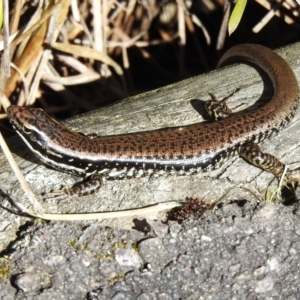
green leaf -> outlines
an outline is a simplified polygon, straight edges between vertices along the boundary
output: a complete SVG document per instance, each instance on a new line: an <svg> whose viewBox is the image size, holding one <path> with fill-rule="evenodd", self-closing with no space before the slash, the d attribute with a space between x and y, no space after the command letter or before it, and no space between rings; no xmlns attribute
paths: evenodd
<svg viewBox="0 0 300 300"><path fill-rule="evenodd" d="M231 14L228 25L228 30L230 36L236 29L239 24L245 9L247 2L247 0L238 0Z"/></svg>

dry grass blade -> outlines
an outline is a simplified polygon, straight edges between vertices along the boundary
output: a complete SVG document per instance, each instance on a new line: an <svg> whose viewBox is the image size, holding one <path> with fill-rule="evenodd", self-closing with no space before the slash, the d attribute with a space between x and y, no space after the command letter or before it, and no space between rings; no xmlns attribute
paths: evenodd
<svg viewBox="0 0 300 300"><path fill-rule="evenodd" d="M148 218L153 214L155 218L155 215L160 212L165 211L172 209L181 205L180 203L174 201L174 202L161 203L157 204L147 207L128 210L111 212L97 212L93 213L71 214L61 214L41 213L37 213L25 207L20 203L15 203L19 208L30 216L42 219L56 221L76 221L102 219L122 218L127 217L140 216L147 215Z"/></svg>
<svg viewBox="0 0 300 300"><path fill-rule="evenodd" d="M44 210L36 199L34 194L29 186L26 181L22 173L16 163L3 138L1 132L0 135L0 144L3 151L11 167L19 181L23 190L25 194L28 198L33 206L34 206L36 214L37 213L42 213L45 211Z"/></svg>
<svg viewBox="0 0 300 300"><path fill-rule="evenodd" d="M123 71L121 67L105 53L102 53L97 50L90 48L85 47L83 46L67 44L58 43L54 43L51 48L53 48L60 51L78 56L101 61L113 67L116 73L121 76L123 75Z"/></svg>
<svg viewBox="0 0 300 300"><path fill-rule="evenodd" d="M299 29L300 28L299 19L299 2L294 0L288 0L275 2L267 0L256 0L257 4L258 3L269 11L273 10L274 11L274 15L282 19L288 24L292 24L298 28ZM259 28L257 28L255 32L259 32ZM268 15L268 14L264 17L265 19ZM276 7L277 9L274 8Z"/></svg>
<svg viewBox="0 0 300 300"><path fill-rule="evenodd" d="M68 90L77 93L77 97L98 104L104 104L150 88L154 88L196 74L195 70L204 71L210 70L216 58L205 53L217 41L217 50L222 50L227 34L227 11L219 34L219 38L211 36L213 32L210 23L217 27L220 21L215 19L223 5L228 5L229 1L220 2L216 1L139 1L135 0L125 1L117 0L113 1L103 0L54 0L26 1L16 0L10 8L11 23L9 25L11 31L9 39L12 61L26 78L29 67L34 75L31 80L26 82L30 91L30 98L28 103L33 103L36 97L42 98L49 95L50 91L46 87L46 94L40 84L40 78L45 75L43 71L49 63L57 70L58 78L42 77L48 80L59 82ZM275 11L275 15L279 15L287 22L292 21L297 27L298 6L295 0L280 1L281 5L280 9ZM91 72L76 74L72 65L66 65L59 61L57 53L54 49L67 53L84 63ZM88 83L100 78L97 92L101 95L96 99L89 93L94 87L79 95L74 87L66 87L79 83ZM14 70L5 92L8 97L14 92L19 95L19 75ZM144 80L140 84L140 72L146 77L150 72L157 74L153 87L151 80ZM32 68L33 62L38 55L43 55L35 75ZM273 2L265 0L255 0L270 10ZM85 110L88 106L79 104L74 109L74 113ZM47 99L42 99L43 107L54 105ZM59 99L54 103L66 107L70 104L60 103ZM196 53L188 54L189 48L193 48ZM56 26L51 26L50 18L56 22ZM24 103L24 96L21 95L19 103ZM115 88L122 92L117 94L113 92ZM46 50L50 50L47 55L41 54ZM149 69L143 68L146 64L151 65ZM48 45L50 49L45 49L44 45ZM260 24L268 22L264 19ZM143 86L147 81L147 87ZM141 56L142 62L138 61Z"/></svg>
<svg viewBox="0 0 300 300"><path fill-rule="evenodd" d="M44 50L42 48L48 28L49 15L46 19L42 17L43 21L44 22L38 21L39 26L34 30L29 30L32 34L29 39L22 54L14 61L14 63L18 69L22 74L26 74L31 65L40 51ZM5 91L5 95L9 97L14 91L19 80L19 72L13 71L11 76L8 81L6 85ZM47 11L43 15L47 15L50 13ZM35 28L37 25L32 26ZM24 35L26 35L27 31Z"/></svg>
<svg viewBox="0 0 300 300"><path fill-rule="evenodd" d="M231 4L232 3L227 0L226 0L224 6L224 12L222 21L221 25L217 42L217 46L216 49L219 50L223 49L224 44L227 32L227 28L230 15Z"/></svg>
<svg viewBox="0 0 300 300"><path fill-rule="evenodd" d="M92 0L73 1L69 0L28 2L17 0L15 9L11 13L12 18L10 28L18 36L11 35L9 40L14 39L10 44L13 61L19 72L13 71L5 90L5 95L10 97L14 91L19 99L18 104L31 104L35 102L37 97L43 98L44 92L40 86L40 80L45 78L46 85L52 88L52 83L61 84L54 89L62 91L68 89L68 93L74 93L75 88L70 88L66 86L93 82L100 79L100 87L103 79L109 78L114 83L109 85L110 93L107 94L107 98L116 100L127 95L127 89L136 89L135 84L131 78L135 76L122 71L131 69L132 58L129 48L137 47L144 59L150 59L157 73L164 74L164 68L153 57L146 47L151 46L159 47L163 44L179 42L180 46L186 47L186 32L191 31L203 65L208 69L201 50L202 46L197 39L194 32L193 19L199 25L201 20L189 12L190 5L181 0L177 3L143 2L132 0L126 2L122 1ZM81 74L74 74L74 67L58 60L59 54L54 49L67 53L86 64L88 71L77 71ZM19 92L20 72L26 80L26 85L30 91L29 98L25 101L23 92ZM157 22L157 16L160 23L166 25L166 28L158 27L160 34L153 39L150 27ZM77 98L74 110L81 108L86 109L95 105L85 105ZM95 102L94 95L88 95L88 93L77 94L78 98L85 99ZM176 58L182 67L180 73L184 74L186 67L184 63L184 50L181 58ZM45 70L50 63L56 71L56 74L45 74ZM44 108L53 104L43 100ZM105 101L102 94L96 101ZM61 107L68 107L70 103L62 103ZM38 61L38 65L34 71L33 67ZM114 68L112 73L108 67ZM44 48L46 44L50 48ZM108 84L103 88L107 89ZM36 57L41 57L37 61Z"/></svg>
<svg viewBox="0 0 300 300"><path fill-rule="evenodd" d="M14 4L14 9L13 13L11 17L10 30L11 33L13 33L17 32L19 24L19 22L22 10L22 0L16 0Z"/></svg>
<svg viewBox="0 0 300 300"><path fill-rule="evenodd" d="M23 73L19 72L20 77L23 81L23 88L19 95L19 98L17 102L17 105L24 106L22 105L27 105L30 103L29 98L29 88L34 80L36 72L40 63L42 52L40 52L31 65L25 79ZM18 72L18 69L13 65L13 66Z"/></svg>
<svg viewBox="0 0 300 300"><path fill-rule="evenodd" d="M95 81L101 78L100 74L97 73L93 71L89 71L83 74L65 77L61 77L57 76L43 74L42 78L44 82L45 81L46 81L54 83L58 83L65 86L72 85L76 85L88 83L94 81Z"/></svg>
<svg viewBox="0 0 300 300"><path fill-rule="evenodd" d="M269 23L269 22L274 16L277 10L280 8L281 4L282 3L279 3L276 5L270 10L268 12L260 21L253 29L253 32L258 33L265 25Z"/></svg>
<svg viewBox="0 0 300 300"><path fill-rule="evenodd" d="M62 4L67 2L69 1L63 0L58 0L58 2L57 2L43 12L43 13L36 23L35 23L25 32L16 37L11 43L10 46L13 47L17 46L20 43L28 37L30 37L46 20L50 18L57 8L58 9L61 5Z"/></svg>
<svg viewBox="0 0 300 300"><path fill-rule="evenodd" d="M105 24L107 24L106 16L103 12L105 4L106 1L103 1L93 0L93 6L92 4L94 19L94 36L93 34L94 40L94 46L99 52L104 53L106 52L106 44L105 42L107 38L106 39L105 28Z"/></svg>
<svg viewBox="0 0 300 300"><path fill-rule="evenodd" d="M8 0L4 0L3 2L4 6L3 15L4 16L3 21L3 31L4 51L3 59L4 67L4 73L5 79L9 77L10 75L10 56L9 41L8 43L9 37L9 20L8 22L9 9ZM1 87L1 90L3 90L3 87Z"/></svg>

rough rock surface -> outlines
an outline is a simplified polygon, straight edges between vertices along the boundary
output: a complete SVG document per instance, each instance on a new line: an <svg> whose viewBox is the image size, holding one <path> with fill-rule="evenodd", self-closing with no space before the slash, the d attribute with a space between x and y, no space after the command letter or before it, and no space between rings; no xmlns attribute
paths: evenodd
<svg viewBox="0 0 300 300"><path fill-rule="evenodd" d="M299 299L300 291L300 209L295 205L291 206L275 205L267 202L261 203L230 203L214 211L206 211L201 218L191 217L180 224L173 222L166 224L160 222L144 223L144 232L136 230L122 230L105 228L97 223L87 226L82 223L72 223L62 222L50 223L30 222L21 227L17 238L1 256L0 262L2 279L0 279L0 299L152 299ZM134 223L143 225L143 221Z"/></svg>

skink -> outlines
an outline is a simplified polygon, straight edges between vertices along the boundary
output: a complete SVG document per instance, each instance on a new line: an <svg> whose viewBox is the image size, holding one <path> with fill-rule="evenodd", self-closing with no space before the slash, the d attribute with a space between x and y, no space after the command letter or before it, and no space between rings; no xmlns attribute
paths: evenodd
<svg viewBox="0 0 300 300"><path fill-rule="evenodd" d="M68 195L84 195L100 186L98 174L102 176L113 178L136 177L154 173L165 173L190 174L201 171L208 171L218 168L223 162L236 155L241 155L252 163L280 177L283 171L284 165L272 155L261 152L256 144L275 135L288 124L293 117L299 104L299 91L297 79L288 64L281 57L271 50L259 45L245 44L232 47L224 54L219 63L219 67L232 62L245 61L253 63L265 71L273 82L274 92L272 99L258 110L244 114L232 115L225 105L225 116L221 113L216 117L218 121L203 124L199 123L187 126L130 134L92 138L72 131L60 123L49 117L42 109L14 106L10 106L7 111L9 120L17 132L34 154L45 163L55 168L85 177L93 175L94 183L85 190L86 186L82 186L78 189L67 189L63 191ZM214 105L224 104L213 99L206 104L210 114L214 114L211 110Z"/></svg>

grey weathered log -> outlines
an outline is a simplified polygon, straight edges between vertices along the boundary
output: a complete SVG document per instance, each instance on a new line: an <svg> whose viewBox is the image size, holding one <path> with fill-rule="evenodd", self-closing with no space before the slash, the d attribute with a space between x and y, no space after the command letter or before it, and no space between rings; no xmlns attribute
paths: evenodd
<svg viewBox="0 0 300 300"><path fill-rule="evenodd" d="M116 104L70 119L64 123L74 130L86 133L96 133L100 135L111 135L185 125L203 121L202 116L206 116L203 102L209 99L208 92L214 92L220 99L239 87L243 90L233 99L229 101L229 106L236 112L247 108L256 109L272 96L272 87L266 76L252 67L240 64L195 77L149 92L120 101ZM199 197L212 202L246 199L250 201L257 201L264 200L266 191L275 189L277 183L273 175L251 165L240 158L235 158L221 168L212 172L205 173L188 176L172 176L108 181L95 195L61 202L49 201L42 204L49 212L72 213L121 210L142 207L152 204L174 200L183 201L189 198ZM80 178L51 169L41 164L29 151L19 137L9 139L9 146L17 160L20 167L36 194L44 192L62 185L71 185L80 180ZM290 126L273 139L264 143L261 149L275 155L285 163L290 165L297 163L300 152L298 136L300 129L299 119L300 115L299 111ZM28 219L11 213L7 210L1 208L0 243L0 252L14 238L19 227ZM5 159L0 151L0 172L1 184L0 188L14 199L23 203L28 203L22 196L20 186ZM299 43L277 51L289 62L299 80L300 75L300 45ZM120 220L99 221L106 225L128 227L131 220ZM9 201L2 195L2 206L11 208Z"/></svg>

